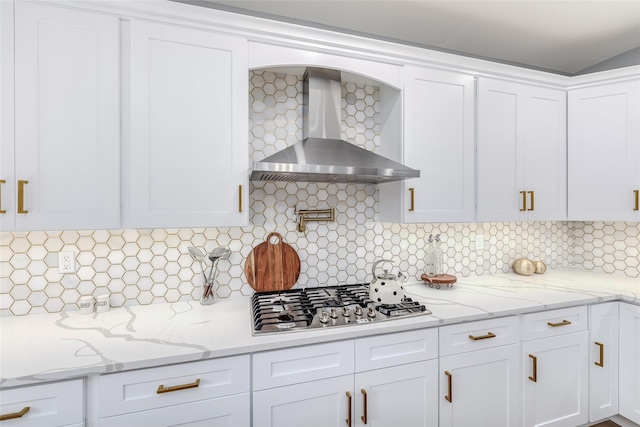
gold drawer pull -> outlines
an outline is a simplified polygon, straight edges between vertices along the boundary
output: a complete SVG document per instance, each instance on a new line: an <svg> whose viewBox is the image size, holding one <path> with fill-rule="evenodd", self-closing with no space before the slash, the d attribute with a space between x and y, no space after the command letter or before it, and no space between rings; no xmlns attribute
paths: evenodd
<svg viewBox="0 0 640 427"><path fill-rule="evenodd" d="M352 396L350 392L348 391L346 391L346 395L348 399L348 418L346 419L346 423L348 427L352 427Z"/></svg>
<svg viewBox="0 0 640 427"><path fill-rule="evenodd" d="M445 400L449 401L447 402L452 402L452 374L448 371L446 371L444 372L447 377L447 381L448 393L445 397Z"/></svg>
<svg viewBox="0 0 640 427"><path fill-rule="evenodd" d="M18 183L18 205L17 212L20 214L27 214L28 210L24 209L24 186L29 183L28 182L27 180L19 180Z"/></svg>
<svg viewBox="0 0 640 427"><path fill-rule="evenodd" d="M177 391L199 387L200 381L200 379L195 379L197 380L193 383L180 385L169 387L165 387L161 384L158 388L157 390L157 394L172 392Z"/></svg>
<svg viewBox="0 0 640 427"><path fill-rule="evenodd" d="M360 390L363 396L363 414L361 417L363 424L367 424L367 394L365 389L364 388Z"/></svg>
<svg viewBox="0 0 640 427"><path fill-rule="evenodd" d="M533 375L531 376L529 376L529 380L534 381L532 382L537 382L537 357L531 354L529 354L529 356L532 360L533 366L532 364Z"/></svg>
<svg viewBox="0 0 640 427"><path fill-rule="evenodd" d="M2 202L2 194L1 187L2 189L2 184L4 184L7 182L4 180L0 180L0 214L5 214L6 212L6 210L4 210L1 208Z"/></svg>
<svg viewBox="0 0 640 427"><path fill-rule="evenodd" d="M490 332L489 331L486 335L478 336L469 335L469 339L474 341L479 340L487 339L491 338L495 338L496 336L494 333Z"/></svg>
<svg viewBox="0 0 640 427"><path fill-rule="evenodd" d="M408 210L411 212L414 211L415 192L414 188L409 188L410 196L410 206Z"/></svg>
<svg viewBox="0 0 640 427"><path fill-rule="evenodd" d="M242 213L243 209L242 202L242 195L243 197L242 190L242 185L239 185L238 188L239 195L238 210L239 213Z"/></svg>
<svg viewBox="0 0 640 427"><path fill-rule="evenodd" d="M633 210L635 211L639 211L640 209L640 190L634 190L635 198L635 206Z"/></svg>
<svg viewBox="0 0 640 427"><path fill-rule="evenodd" d="M557 327L571 325L571 322L567 320L563 320L562 322L557 323L547 322L548 326L553 327Z"/></svg>
<svg viewBox="0 0 640 427"><path fill-rule="evenodd" d="M528 192L530 196L530 207L526 210L530 211L532 211L535 209L534 206L534 191L528 191Z"/></svg>
<svg viewBox="0 0 640 427"><path fill-rule="evenodd" d="M6 420L20 418L22 417L29 412L30 408L29 406L25 406L21 411L4 415L0 415L0 421L4 421Z"/></svg>
<svg viewBox="0 0 640 427"><path fill-rule="evenodd" d="M526 211L526 205L527 199L526 201L527 192L525 191L520 191L520 193L522 196L522 206L520 209L520 211Z"/></svg>
<svg viewBox="0 0 640 427"><path fill-rule="evenodd" d="M604 344L597 342L594 343L598 346L599 346L599 361L594 363L598 366L600 367L604 367Z"/></svg>

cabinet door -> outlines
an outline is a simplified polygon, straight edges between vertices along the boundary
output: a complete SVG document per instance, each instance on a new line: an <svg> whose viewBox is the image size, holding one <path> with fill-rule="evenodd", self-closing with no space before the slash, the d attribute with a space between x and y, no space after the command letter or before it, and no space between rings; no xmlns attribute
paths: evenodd
<svg viewBox="0 0 640 427"><path fill-rule="evenodd" d="M631 81L569 91L569 155L568 204L569 220L636 221L640 220L640 212L636 203L640 186L640 81Z"/></svg>
<svg viewBox="0 0 640 427"><path fill-rule="evenodd" d="M623 303L620 303L620 347L619 384L619 413L623 416L639 424L640 424L640 306Z"/></svg>
<svg viewBox="0 0 640 427"><path fill-rule="evenodd" d="M523 107L524 101L521 94L522 86L510 83L479 78L478 87L478 171L477 178L478 184L477 220L484 221L524 220L524 214L518 210L524 208L520 191L525 191L523 162L524 156L522 144L525 129L522 123L523 117L519 112Z"/></svg>
<svg viewBox="0 0 640 427"><path fill-rule="evenodd" d="M507 427L519 425L521 421L520 345L504 346L443 357L440 360L440 426L472 427L477 426Z"/></svg>
<svg viewBox="0 0 640 427"><path fill-rule="evenodd" d="M174 426L203 427L221 427L250 426L250 393L241 394L213 399L202 400L183 404L163 407L151 410L132 413L100 419L100 427L147 426L169 427Z"/></svg>
<svg viewBox="0 0 640 427"><path fill-rule="evenodd" d="M351 420L353 424L353 374L337 377L253 392L253 427L259 427L343 427L351 414Z"/></svg>
<svg viewBox="0 0 640 427"><path fill-rule="evenodd" d="M248 223L248 88L247 43L245 39L222 35L202 30L132 20L130 25L129 82L130 101L129 138L125 138L124 169L124 188L125 226L130 227L181 227L242 226Z"/></svg>
<svg viewBox="0 0 640 427"><path fill-rule="evenodd" d="M14 168L14 2L0 2L0 124L0 231L9 231L15 229L15 219L16 211L15 207Z"/></svg>
<svg viewBox="0 0 640 427"><path fill-rule="evenodd" d="M165 407L172 407L196 401L201 401L249 392L250 386L250 363L248 354L224 358L212 359L195 362L107 374L99 377L99 409L100 417L105 418L128 413L142 413ZM165 392L157 392L163 387ZM214 405L224 406L221 402Z"/></svg>
<svg viewBox="0 0 640 427"><path fill-rule="evenodd" d="M437 403L438 381L438 360L425 361L355 374L355 400L354 425L359 426L384 427L422 427L438 425L438 407Z"/></svg>
<svg viewBox="0 0 640 427"><path fill-rule="evenodd" d="M531 341L523 342L522 346L523 376L524 385L523 392L523 418L525 427L536 426L573 427L586 423L588 419L587 407L588 403L588 354L587 350L588 332L584 331Z"/></svg>
<svg viewBox="0 0 640 427"><path fill-rule="evenodd" d="M618 413L618 302L600 304L589 306L589 420L593 422L619 414Z"/></svg>
<svg viewBox="0 0 640 427"><path fill-rule="evenodd" d="M480 79L478 94L478 221L530 220L561 220L566 218L566 93L562 91L489 79Z"/></svg>
<svg viewBox="0 0 640 427"><path fill-rule="evenodd" d="M404 129L405 161L407 165L421 171L421 177L405 181L403 191L391 202L403 207L401 221L411 223L434 222L469 222L475 219L475 125L474 80L472 76L413 67L405 67L405 86L404 93L405 115Z"/></svg>
<svg viewBox="0 0 640 427"><path fill-rule="evenodd" d="M4 420L3 425L26 427L51 426L78 426L84 424L84 389L83 380L77 379L53 383L49 383L2 390L0 397L0 415L4 417L11 415L15 417Z"/></svg>
<svg viewBox="0 0 640 427"><path fill-rule="evenodd" d="M522 123L525 127L523 148L524 156L524 190L527 196L526 215L526 220L566 220L567 214L567 140L566 136L567 124L567 96L565 91L534 87L527 87L524 92L526 101L525 118Z"/></svg>
<svg viewBox="0 0 640 427"><path fill-rule="evenodd" d="M119 20L115 17L56 7L20 2L15 2L15 180L2 185L14 187L17 201L3 199L3 209L15 209L15 228L19 230L38 230L116 228L120 227L120 192L119 169L120 156L119 59Z"/></svg>

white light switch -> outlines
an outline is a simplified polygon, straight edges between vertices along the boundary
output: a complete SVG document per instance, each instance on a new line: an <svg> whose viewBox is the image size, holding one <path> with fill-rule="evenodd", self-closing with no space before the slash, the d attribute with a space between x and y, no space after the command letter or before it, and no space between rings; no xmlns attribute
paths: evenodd
<svg viewBox="0 0 640 427"><path fill-rule="evenodd" d="M476 235L475 241L476 251L479 251L484 249L484 244L483 235Z"/></svg>
<svg viewBox="0 0 640 427"><path fill-rule="evenodd" d="M75 256L74 252L70 251L66 251L64 252L59 252L58 256L59 268L59 273L75 273Z"/></svg>

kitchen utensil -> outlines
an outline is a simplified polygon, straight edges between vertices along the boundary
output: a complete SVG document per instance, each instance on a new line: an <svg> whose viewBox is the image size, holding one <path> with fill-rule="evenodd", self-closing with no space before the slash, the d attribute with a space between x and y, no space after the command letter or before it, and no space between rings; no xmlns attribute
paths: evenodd
<svg viewBox="0 0 640 427"><path fill-rule="evenodd" d="M519 258L514 261L512 265L513 270L518 274L523 275L531 275L535 272L535 267L534 263L530 260L526 258Z"/></svg>
<svg viewBox="0 0 640 427"><path fill-rule="evenodd" d="M204 304L209 303L209 301L215 299L214 285L216 276L218 272L217 267L219 260L224 259L228 259L231 252L229 248L223 247L225 248L216 248L211 251L208 256L209 259L212 263L208 278L207 277L202 299Z"/></svg>
<svg viewBox="0 0 640 427"><path fill-rule="evenodd" d="M457 282L457 277L447 274L443 274L435 277L431 277L424 273L421 275L421 279L432 288L440 289L441 287L450 288Z"/></svg>
<svg viewBox="0 0 640 427"><path fill-rule="evenodd" d="M383 259L377 261L373 264L372 271L373 279L370 284L369 291L369 296L372 301L384 304L398 304L402 302L404 295L404 289L402 285L407 279L406 274L399 272L396 276L396 274L389 273L387 269L383 269L384 273L382 274L376 274L376 269L378 264L386 262L389 263L394 263L390 260Z"/></svg>
<svg viewBox="0 0 640 427"><path fill-rule="evenodd" d="M188 247L188 250L191 256L194 260L199 262L199 263L204 280L205 284L207 281L207 277L205 271L203 262L205 259L205 254L198 248L192 247Z"/></svg>
<svg viewBox="0 0 640 427"><path fill-rule="evenodd" d="M251 287L258 292L282 290L290 289L296 282L300 274L300 260L294 248L284 242L280 234L273 232L268 235L266 241L254 247L248 256L245 262L245 275Z"/></svg>

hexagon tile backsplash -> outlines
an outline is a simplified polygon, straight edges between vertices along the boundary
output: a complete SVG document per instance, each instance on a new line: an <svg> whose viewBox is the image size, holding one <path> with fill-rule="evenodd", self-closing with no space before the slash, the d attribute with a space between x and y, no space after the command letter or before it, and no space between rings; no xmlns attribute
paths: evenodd
<svg viewBox="0 0 640 427"><path fill-rule="evenodd" d="M631 277L640 277L640 223L560 222L441 224L394 224L377 222L378 189L372 184L321 184L256 182L251 187L251 225L247 227L180 229L51 231L0 233L0 315L5 316L76 310L79 297L87 295L111 294L111 306L132 305L198 299L202 278L198 264L192 260L187 249L191 245L209 250L226 245L232 250L231 258L219 262L218 298L252 293L244 277L244 260L254 246L262 242L269 232L276 231L297 250L301 260L301 274L297 285L318 286L370 281L371 264L378 258L389 257L399 261L399 268L417 279L423 270L425 242L430 234L442 234L447 272L460 276L478 275L509 271L512 260L521 256L545 261L550 268L575 267L610 273L621 272ZM299 76L260 71L250 75L250 139L252 160L258 160L302 139L302 81ZM378 89L348 82L343 84L343 138L371 150L378 146ZM336 207L336 222L309 223L306 234L298 233L292 220L295 205L302 209ZM77 272L72 274L59 274L57 254L61 251L74 251L77 261ZM475 235L483 235L485 250L475 251Z"/></svg>

